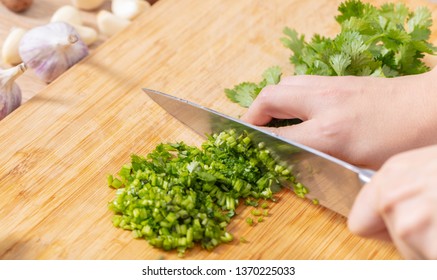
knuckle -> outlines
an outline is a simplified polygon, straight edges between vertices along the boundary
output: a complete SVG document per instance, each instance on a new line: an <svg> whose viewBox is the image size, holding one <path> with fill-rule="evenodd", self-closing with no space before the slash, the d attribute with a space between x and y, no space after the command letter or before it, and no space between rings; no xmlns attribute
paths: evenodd
<svg viewBox="0 0 437 280"><path fill-rule="evenodd" d="M337 139L341 137L340 136L344 134L343 127L343 122L341 119L337 118L322 118L319 123L318 130L319 134L325 138L333 138Z"/></svg>
<svg viewBox="0 0 437 280"><path fill-rule="evenodd" d="M341 116L335 115L330 116L325 116L318 118L316 127L315 128L315 132L320 138L320 140L326 142L331 147L340 147L339 143L345 143L345 145L342 145L341 149L345 149L349 145L346 143L351 143L351 134L347 128L349 123L348 119Z"/></svg>
<svg viewBox="0 0 437 280"><path fill-rule="evenodd" d="M271 98L272 94L275 90L275 87L277 86L272 85L268 85L262 89L259 93L257 97L258 102L265 103Z"/></svg>
<svg viewBox="0 0 437 280"><path fill-rule="evenodd" d="M276 106L275 104L277 103L276 99L280 98L279 97L277 93L279 92L279 89L277 85L268 85L262 89L258 95L255 101L260 109L264 111L268 111L275 108L271 108Z"/></svg>
<svg viewBox="0 0 437 280"><path fill-rule="evenodd" d="M267 87L265 87L257 96L250 107L253 108L255 108L255 106L258 110L263 111L267 108L270 101L269 98L270 93L271 89Z"/></svg>

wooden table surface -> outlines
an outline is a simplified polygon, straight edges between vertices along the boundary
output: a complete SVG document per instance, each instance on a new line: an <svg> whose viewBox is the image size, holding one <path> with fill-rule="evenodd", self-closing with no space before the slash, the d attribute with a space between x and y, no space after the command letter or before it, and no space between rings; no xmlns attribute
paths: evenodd
<svg viewBox="0 0 437 280"><path fill-rule="evenodd" d="M315 33L334 35L338 30L333 18L340 0L296 0L225 0L187 1L159 0L149 12L138 17L127 30L97 44L90 55L48 86L35 81L30 72L18 81L28 97L24 104L0 123L0 259L177 259L177 254L152 248L146 241L133 239L130 232L113 227L107 204L114 196L115 191L106 186L106 174L115 174L133 153L145 155L159 143L181 141L198 146L203 140L168 115L141 92L142 87L152 88L188 99L235 117L244 113L244 109L226 99L222 90L242 81L258 80L263 70L273 65L280 65L288 75L293 72L288 60L289 53L279 42L283 26L290 26L307 35ZM279 201L270 208L270 216L262 223L250 228L244 221L251 209L242 206L238 210L239 215L230 223L230 230L236 237L234 241L207 252L197 247L187 252L186 259L397 259L401 258L392 244L364 239L351 234L346 228L346 218L308 201L297 198L288 190L278 193ZM11 25L29 26L46 21L56 8L52 1L40 0L28 13L17 16L0 7L0 39ZM411 8L426 3L422 1L406 1ZM237 242L241 236L248 240L247 245ZM429 3L435 19L437 8ZM87 19L92 22L92 12ZM368 1L379 4L384 1Z"/></svg>

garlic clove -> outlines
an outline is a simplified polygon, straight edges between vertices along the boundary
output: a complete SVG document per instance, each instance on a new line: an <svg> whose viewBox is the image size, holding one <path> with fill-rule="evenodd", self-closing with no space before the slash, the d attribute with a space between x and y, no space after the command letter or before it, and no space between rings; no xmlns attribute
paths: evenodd
<svg viewBox="0 0 437 280"><path fill-rule="evenodd" d="M98 36L97 31L91 27L83 26L83 24L80 12L77 8L67 5L58 9L53 15L50 22L65 22L73 26L79 34L81 38L84 42L88 46L92 44L97 40Z"/></svg>
<svg viewBox="0 0 437 280"><path fill-rule="evenodd" d="M96 42L98 38L98 34L96 30L90 27L79 25L71 25L74 27L85 44L89 46L95 42Z"/></svg>
<svg viewBox="0 0 437 280"><path fill-rule="evenodd" d="M27 67L24 63L22 63L14 67L4 70L0 69L0 121L21 105L22 96L20 87L14 82L18 77L26 71Z"/></svg>
<svg viewBox="0 0 437 280"><path fill-rule="evenodd" d="M147 9L151 7L150 3L144 0L113 0L111 6L112 13L117 16L123 18L131 20Z"/></svg>
<svg viewBox="0 0 437 280"><path fill-rule="evenodd" d="M86 56L89 53L87 45L81 39L79 34L73 26L64 22L55 22L42 26L36 27L26 32L20 42L19 51L21 57L28 67L33 69L36 75L41 79L48 83L55 79L69 68Z"/></svg>
<svg viewBox="0 0 437 280"><path fill-rule="evenodd" d="M101 33L108 36L111 36L121 31L127 27L131 22L129 20L116 16L113 14L105 10L101 10L97 15L97 25Z"/></svg>
<svg viewBox="0 0 437 280"><path fill-rule="evenodd" d="M22 60L19 54L19 43L24 34L28 31L27 30L23 28L15 27L16 28L12 28L10 32L6 38L2 47L2 51L1 53L2 59L4 63L12 65L16 65L22 62Z"/></svg>
<svg viewBox="0 0 437 280"><path fill-rule="evenodd" d="M72 25L82 25L82 20L80 12L78 9L70 5L65 5L67 6L63 6L56 11L55 12L52 16L50 22L57 22L62 21L68 23Z"/></svg>
<svg viewBox="0 0 437 280"><path fill-rule="evenodd" d="M78 8L82 10L93 10L98 8L106 1L104 0L72 0L73 5Z"/></svg>

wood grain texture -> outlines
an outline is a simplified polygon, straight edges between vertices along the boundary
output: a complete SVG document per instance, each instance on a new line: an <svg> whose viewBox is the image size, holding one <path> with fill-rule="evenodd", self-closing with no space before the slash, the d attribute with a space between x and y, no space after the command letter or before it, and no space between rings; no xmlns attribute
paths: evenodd
<svg viewBox="0 0 437 280"><path fill-rule="evenodd" d="M202 140L167 114L140 91L142 87L157 89L201 104L233 116L241 115L244 110L226 99L223 89L245 80L257 80L264 69L273 65L280 65L288 74L293 73L288 61L289 52L278 42L283 26L291 26L303 33L335 34L337 27L333 18L340 1L299 0L251 0L189 1L159 0L147 15L143 14L128 29L104 42L89 56L41 91L0 123L0 259L177 259L177 254L152 248L146 241L133 239L130 232L112 227L111 214L106 205L114 196L114 191L106 186L106 173L116 173L132 153L146 154L161 142L183 141L198 146ZM195 248L187 253L186 259L399 259L400 255L391 244L363 239L348 233L345 218L308 201L296 198L291 192L283 190L279 195L279 201L271 207L270 216L262 223L250 228L244 221L251 208L239 207L237 217L229 224L235 240L210 252ZM425 2L407 1L413 7ZM238 243L240 237L247 239L249 244Z"/></svg>

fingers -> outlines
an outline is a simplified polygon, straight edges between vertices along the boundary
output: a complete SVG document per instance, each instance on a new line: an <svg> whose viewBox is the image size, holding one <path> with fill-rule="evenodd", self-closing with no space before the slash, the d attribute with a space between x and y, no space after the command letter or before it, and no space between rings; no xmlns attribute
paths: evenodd
<svg viewBox="0 0 437 280"><path fill-rule="evenodd" d="M437 243L434 238L437 234L437 221L436 217L437 209L437 190L435 186L437 179L436 171L437 167L437 146L429 148L424 148L400 154L388 160L367 185L360 192L349 215L348 226L353 233L366 237L381 239L388 239L388 234L401 254L408 259L437 259Z"/></svg>
<svg viewBox="0 0 437 280"><path fill-rule="evenodd" d="M324 104L327 96L330 100L329 94L341 92L341 88L337 88L338 85L354 85L353 79L356 77L330 77L320 76L303 75L295 76L283 77L278 85L271 85L264 88L253 102L247 112L242 118L244 120L255 125L264 125L274 118L281 119L286 119L297 118L304 121L309 119L315 114L320 112L326 104Z"/></svg>
<svg viewBox="0 0 437 280"><path fill-rule="evenodd" d="M432 254L429 248L432 248L433 241L432 220L431 210L429 206L426 202L427 199L420 195L416 195L399 202L394 207L385 212L383 215L392 238L398 249L405 258L410 259L418 259L433 258Z"/></svg>
<svg viewBox="0 0 437 280"><path fill-rule="evenodd" d="M311 75L300 75L298 76L289 76L281 78L279 85L300 86L325 87L323 86L327 85L332 85L334 80L339 80L344 78L342 77L323 76ZM337 82L340 83L340 81Z"/></svg>
<svg viewBox="0 0 437 280"><path fill-rule="evenodd" d="M326 153L330 153L333 149L333 143L327 139L322 139L320 135L320 129L319 124L317 120L311 119L299 124L290 126L280 127L263 127L263 128L272 132L279 136L305 145Z"/></svg>
<svg viewBox="0 0 437 280"><path fill-rule="evenodd" d="M369 183L363 187L355 201L348 218L348 226L350 231L355 234L366 237L384 240L389 240L391 239L388 232L383 218L378 210L378 192L376 184Z"/></svg>
<svg viewBox="0 0 437 280"><path fill-rule="evenodd" d="M310 98L306 98L311 93L307 87L280 85L273 86L268 86L263 89L242 118L244 120L255 125L264 125L273 119L271 118L285 119L298 118L302 120L307 120L309 117L311 105Z"/></svg>

